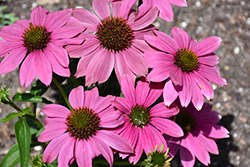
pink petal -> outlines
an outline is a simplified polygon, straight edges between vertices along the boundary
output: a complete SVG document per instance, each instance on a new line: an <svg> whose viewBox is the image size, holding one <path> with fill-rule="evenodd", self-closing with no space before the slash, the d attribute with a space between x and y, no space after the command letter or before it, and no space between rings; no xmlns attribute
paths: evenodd
<svg viewBox="0 0 250 167"><path fill-rule="evenodd" d="M70 45L66 46L66 49L69 54L70 57L73 58L79 58L85 56L89 54L93 51L96 50L97 47L101 45L100 44L98 40L94 34L93 37L93 38L85 40L83 43L84 44L78 45Z"/></svg>
<svg viewBox="0 0 250 167"><path fill-rule="evenodd" d="M99 115L103 115L99 117L102 119L101 120L100 122L100 126L104 128L114 128L119 126L123 124L124 122L124 114L120 113L122 112L116 111L115 111L113 107L111 109L111 107L107 109L106 108L105 112L102 112L104 113ZM105 113L105 116L104 114Z"/></svg>
<svg viewBox="0 0 250 167"><path fill-rule="evenodd" d="M129 143L129 142L120 137L118 134L105 130L100 130L96 135L97 138L98 136L101 140L114 149L121 152L128 153L133 153L133 149Z"/></svg>
<svg viewBox="0 0 250 167"><path fill-rule="evenodd" d="M23 42L16 42L10 41L0 40L0 55L6 56L5 55L5 54L12 53L14 50L14 53L16 49L24 48L27 49L23 46ZM26 49L25 53L25 55L27 51Z"/></svg>
<svg viewBox="0 0 250 167"><path fill-rule="evenodd" d="M47 116L44 120L45 126L49 126L55 124L65 124L66 120L66 118L53 117L49 117Z"/></svg>
<svg viewBox="0 0 250 167"><path fill-rule="evenodd" d="M165 107L167 106L162 102L155 105L155 106L151 108L150 112L150 116L155 117L159 117L168 118L178 114L179 110L179 108L177 106L173 105L171 105L169 109L169 107Z"/></svg>
<svg viewBox="0 0 250 167"><path fill-rule="evenodd" d="M67 117L70 112L70 110L65 107L61 105L55 104L47 104L49 105L45 105L41 111L44 114L48 117L64 118L66 119Z"/></svg>
<svg viewBox="0 0 250 167"><path fill-rule="evenodd" d="M40 51L35 51L35 57L36 55L35 62L36 74L40 81L46 85L46 86L50 85L50 84L52 80L52 68L51 64L47 58L48 55L45 55L44 52L43 52L39 50Z"/></svg>
<svg viewBox="0 0 250 167"><path fill-rule="evenodd" d="M110 95L109 95L105 97L103 97L99 96L97 100L96 99L95 104L92 109L96 112L98 113L104 110L108 107L111 106L111 101L115 99L116 98Z"/></svg>
<svg viewBox="0 0 250 167"><path fill-rule="evenodd" d="M181 127L174 122L168 119L162 118L151 118L151 124L161 131L161 133L163 133L173 137L180 137L184 135L183 131L182 131Z"/></svg>
<svg viewBox="0 0 250 167"><path fill-rule="evenodd" d="M39 7L35 7L31 13L30 18L30 20L34 26L35 25L44 26L45 24L46 18L47 20L47 14L50 12L46 9L43 9L40 5Z"/></svg>
<svg viewBox="0 0 250 167"><path fill-rule="evenodd" d="M110 166L113 166L113 153L111 149L107 144L97 137L94 137L94 143L96 147L103 156L108 162Z"/></svg>
<svg viewBox="0 0 250 167"><path fill-rule="evenodd" d="M79 109L77 108L82 107L84 106L84 102L86 98L84 94L84 90L83 86L79 86L76 88L72 89L72 90L69 95L69 102L73 108L74 109Z"/></svg>
<svg viewBox="0 0 250 167"><path fill-rule="evenodd" d="M147 74L146 80L156 82L161 82L165 80L169 77L169 72L172 66L166 66L168 67L161 65L163 64L159 64L159 66L152 69L148 75Z"/></svg>
<svg viewBox="0 0 250 167"><path fill-rule="evenodd" d="M25 47L21 47L17 49L16 49L11 53L6 55L2 61L1 60L0 67L0 74L4 74L14 70L15 69L19 66L26 55L26 49Z"/></svg>
<svg viewBox="0 0 250 167"><path fill-rule="evenodd" d="M130 106L135 106L136 104L135 89L135 83L134 83L135 81L131 79L128 75L124 75L121 82L121 89L123 94Z"/></svg>
<svg viewBox="0 0 250 167"><path fill-rule="evenodd" d="M93 0L93 8L96 13L102 20L110 16L109 4L108 3L106 0Z"/></svg>
<svg viewBox="0 0 250 167"><path fill-rule="evenodd" d="M21 87L22 86L28 87L32 82L36 75L36 71L35 67L36 57L37 55L33 52L31 52L25 59L22 64L21 66L19 75Z"/></svg>
<svg viewBox="0 0 250 167"><path fill-rule="evenodd" d="M69 65L69 59L68 55L66 51L62 46L58 46L51 42L49 42L46 48L50 53L51 51L51 54L53 54L57 61L64 67L68 67Z"/></svg>
<svg viewBox="0 0 250 167"><path fill-rule="evenodd" d="M71 160L75 158L74 157L75 139L72 137L71 136L63 146L60 151L60 153L58 157L58 167L67 167L71 165Z"/></svg>
<svg viewBox="0 0 250 167"><path fill-rule="evenodd" d="M208 108L206 104L207 104L206 102L203 106L202 110L200 111L199 112L195 117L196 117L196 120L197 124L217 124L220 120L222 116L217 112L215 111L211 111L211 109L207 110L204 108Z"/></svg>
<svg viewBox="0 0 250 167"><path fill-rule="evenodd" d="M71 16L72 10L73 9L66 9L68 10L63 10L54 12L49 14L45 24L45 26L49 32L51 32L60 27L64 26L69 20Z"/></svg>
<svg viewBox="0 0 250 167"><path fill-rule="evenodd" d="M54 125L45 126L45 130L39 135L38 140L40 142L47 142L62 135L63 134L67 131L68 126L65 124L66 120L65 121L63 124L57 123L52 124Z"/></svg>
<svg viewBox="0 0 250 167"><path fill-rule="evenodd" d="M172 55L167 54L163 52L154 51L150 51L145 53L144 52L144 57L150 69L151 68L158 67L160 65L166 68L167 66L172 65L173 65L175 60L174 59Z"/></svg>
<svg viewBox="0 0 250 167"><path fill-rule="evenodd" d="M150 84L150 91L148 95L144 104L145 107L149 107L150 106L162 95L163 91L164 83L152 83L154 84Z"/></svg>
<svg viewBox="0 0 250 167"><path fill-rule="evenodd" d="M170 78L174 84L175 85L177 85L182 86L183 82L183 78L186 73L183 73L181 69L175 66L172 70L169 71L169 74Z"/></svg>
<svg viewBox="0 0 250 167"><path fill-rule="evenodd" d="M130 155L129 158L129 162L135 164L138 162L141 157L143 151L143 147L142 146L141 141L138 141L138 142L135 147L134 154L136 155Z"/></svg>
<svg viewBox="0 0 250 167"><path fill-rule="evenodd" d="M155 1L156 5L159 9L160 10L159 17L169 22L173 20L173 11L171 6L168 1L160 0L159 1Z"/></svg>
<svg viewBox="0 0 250 167"><path fill-rule="evenodd" d="M153 23L153 21L157 18L158 12L159 11L155 8L153 8L149 10L145 15L134 22L130 24L130 25L133 30L139 30L144 28L148 26Z"/></svg>
<svg viewBox="0 0 250 167"><path fill-rule="evenodd" d="M218 49L222 40L220 37L212 36L204 39L196 45L196 46L193 50L193 51L196 55L200 56L212 53L213 52Z"/></svg>
<svg viewBox="0 0 250 167"><path fill-rule="evenodd" d="M180 48L176 40L167 34L163 32L159 31L154 31L155 34L166 43L167 48L165 50L172 55L175 55L176 51L180 49Z"/></svg>
<svg viewBox="0 0 250 167"><path fill-rule="evenodd" d="M151 48L145 40L143 39L145 38L139 39L140 37L138 36L139 37L137 40L136 38L137 36L136 35L140 34L138 33L135 34L134 32L134 38L132 42L132 45L139 50L141 50L143 52L152 51L152 46ZM141 33L144 35L145 35L145 33Z"/></svg>
<svg viewBox="0 0 250 167"><path fill-rule="evenodd" d="M223 85L227 85L227 84L226 80L219 75L215 69L217 67L213 66L215 67L211 67L203 65L204 66L200 66L197 72L198 73L203 76L210 81L216 83L214 84Z"/></svg>
<svg viewBox="0 0 250 167"><path fill-rule="evenodd" d="M75 155L76 161L78 165L84 167L88 167L92 166L92 158L94 158L90 156L92 156L90 153L91 149L93 149L92 146L90 146L87 140L77 140L76 142L75 151Z"/></svg>
<svg viewBox="0 0 250 167"><path fill-rule="evenodd" d="M195 80L191 79L193 80L190 80L190 81L193 86L192 85L193 90L192 97L192 102L194 106L198 111L201 110L202 107L204 102L204 98L198 85L197 86Z"/></svg>
<svg viewBox="0 0 250 167"><path fill-rule="evenodd" d="M184 138L184 140L183 138L181 142L180 153L181 161L183 165L183 166L188 167L193 167L195 162L195 158L194 153L193 154L191 150L189 150L189 148L190 146L188 138Z"/></svg>
<svg viewBox="0 0 250 167"><path fill-rule="evenodd" d="M112 15L113 17L117 17L120 16L120 8L123 2L121 1L113 1L115 2L111 2L111 7Z"/></svg>
<svg viewBox="0 0 250 167"><path fill-rule="evenodd" d="M53 162L55 160L61 149L68 140L70 140L70 137L68 133L66 133L56 138L49 143L45 150L43 154L43 161L49 163Z"/></svg>
<svg viewBox="0 0 250 167"><path fill-rule="evenodd" d="M145 81L145 78L142 78L141 80L137 82L136 91L135 96L136 94L136 104L140 105L138 106L143 106L145 101L147 98L148 94L150 90L150 84ZM149 106L144 106L147 107Z"/></svg>
<svg viewBox="0 0 250 167"><path fill-rule="evenodd" d="M176 6L185 7L187 6L187 1L185 0L168 0L169 3Z"/></svg>
<svg viewBox="0 0 250 167"><path fill-rule="evenodd" d="M139 131L139 129L127 120L126 122L127 126L125 125L121 128L125 129L120 133L119 134L121 137L129 142L133 148L137 147L138 143Z"/></svg>
<svg viewBox="0 0 250 167"><path fill-rule="evenodd" d="M222 126L218 125L204 124L200 124L198 128L197 126L197 131L202 131L202 133L206 136L210 137L211 138L217 139L228 138L229 136L229 131L225 128Z"/></svg>
<svg viewBox="0 0 250 167"><path fill-rule="evenodd" d="M99 96L99 92L97 87L95 87L89 91L85 91L85 99L84 106L89 108L92 109L93 109L93 108L95 104L95 102Z"/></svg>
<svg viewBox="0 0 250 167"><path fill-rule="evenodd" d="M136 77L135 75L128 66L122 53L118 53L120 54L115 54L115 71L117 79L118 79L119 83L121 83L122 76L125 74L129 75L134 81Z"/></svg>
<svg viewBox="0 0 250 167"><path fill-rule="evenodd" d="M136 2L138 0L126 0L125 2L124 0L120 8L120 16L124 19L126 20L128 17L129 13Z"/></svg>
<svg viewBox="0 0 250 167"><path fill-rule="evenodd" d="M146 62L144 58L143 59L143 54L138 50L132 46L131 45L131 49L127 49L127 50L123 52L123 56L125 60L126 61L128 66L132 71L134 73L137 75L144 76L148 73L148 67Z"/></svg>
<svg viewBox="0 0 250 167"><path fill-rule="evenodd" d="M93 83L97 82L102 83L106 81L109 77L110 76L114 66L114 54L111 52L104 49L101 49L93 58L89 64L86 74L86 85L90 85Z"/></svg>
<svg viewBox="0 0 250 167"><path fill-rule="evenodd" d="M131 112L131 107L128 103L126 99L121 97L115 97L117 98L113 101L111 101L111 104L118 109L118 110L127 114L130 114Z"/></svg>
<svg viewBox="0 0 250 167"><path fill-rule="evenodd" d="M174 87L174 86L171 80L168 80L165 84L163 92L163 96L164 102L166 106L169 106L175 101L179 94L178 92L180 89L180 87L178 86Z"/></svg>
<svg viewBox="0 0 250 167"><path fill-rule="evenodd" d="M81 8L74 8L73 11L73 16L83 23L84 23L83 26L84 24L87 28L88 29L93 30L91 31L96 31L97 25L100 24L100 20L99 19L96 15L89 11Z"/></svg>
<svg viewBox="0 0 250 167"><path fill-rule="evenodd" d="M183 84L182 89L183 90L179 91L179 97L182 107L187 107L191 100L193 91L192 89L193 89L190 81L191 79L189 75L185 73L184 72L183 79Z"/></svg>
<svg viewBox="0 0 250 167"><path fill-rule="evenodd" d="M186 48L187 50L189 46L189 37L187 33L183 30L177 27L173 27L171 31L171 33L174 38L180 47L182 49Z"/></svg>
<svg viewBox="0 0 250 167"><path fill-rule="evenodd" d="M169 155L172 157L174 157L176 154L180 146L180 144L181 138L179 138L169 137L169 140L167 140L167 145L169 149Z"/></svg>
<svg viewBox="0 0 250 167"><path fill-rule="evenodd" d="M78 26L66 26L55 29L56 30L52 32L50 36L53 39L60 39L73 37L75 36L84 30L86 27L79 24Z"/></svg>
<svg viewBox="0 0 250 167"><path fill-rule="evenodd" d="M219 63L218 59L219 61L219 57L213 53L209 54L208 54L204 56L201 56L198 58L200 63L203 64L210 66L214 66L218 64Z"/></svg>

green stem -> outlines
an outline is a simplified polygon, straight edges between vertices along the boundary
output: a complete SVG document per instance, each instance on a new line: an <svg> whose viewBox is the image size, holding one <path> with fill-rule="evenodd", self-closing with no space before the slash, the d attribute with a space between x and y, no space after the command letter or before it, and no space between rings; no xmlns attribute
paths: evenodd
<svg viewBox="0 0 250 167"><path fill-rule="evenodd" d="M76 88L77 87L82 84L81 83L81 82L77 80L75 76L71 75L70 76L69 78L74 82Z"/></svg>
<svg viewBox="0 0 250 167"><path fill-rule="evenodd" d="M57 86L63 97L69 109L72 110L73 109L69 103L67 96L64 90L58 81L53 77L52 81L53 81L56 86Z"/></svg>

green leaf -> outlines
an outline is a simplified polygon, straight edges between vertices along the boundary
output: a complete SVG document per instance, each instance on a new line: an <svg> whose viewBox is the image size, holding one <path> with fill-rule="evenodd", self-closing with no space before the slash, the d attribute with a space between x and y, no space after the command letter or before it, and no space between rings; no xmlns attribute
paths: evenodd
<svg viewBox="0 0 250 167"><path fill-rule="evenodd" d="M29 102L38 103L42 103L51 104L52 102L43 97L34 95L30 93L16 93L13 97L13 101Z"/></svg>
<svg viewBox="0 0 250 167"><path fill-rule="evenodd" d="M3 123L8 122L21 115L23 113L18 113L15 112L8 114L6 117L0 120L0 123Z"/></svg>
<svg viewBox="0 0 250 167"><path fill-rule="evenodd" d="M27 167L30 160L30 147L31 137L30 130L25 118L21 118L16 122L15 127L15 133L17 141L19 148L20 157L21 167Z"/></svg>
<svg viewBox="0 0 250 167"><path fill-rule="evenodd" d="M11 149L8 152L3 159L0 164L0 167L15 167L20 161L20 156L18 146L18 144L14 144L16 145L13 145Z"/></svg>

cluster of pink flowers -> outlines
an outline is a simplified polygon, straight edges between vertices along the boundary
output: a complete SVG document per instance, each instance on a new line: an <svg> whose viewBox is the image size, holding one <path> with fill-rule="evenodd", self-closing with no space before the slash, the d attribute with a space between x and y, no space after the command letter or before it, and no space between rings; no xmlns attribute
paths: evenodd
<svg viewBox="0 0 250 167"><path fill-rule="evenodd" d="M85 76L85 85L73 89L69 95L69 102L73 109L69 109L59 104L48 104L41 111L47 116L45 120L45 129L37 139L41 142L50 142L43 153L43 162L52 163L58 157L58 165L61 167L70 165L75 159L79 166L84 167L92 166L92 159L102 154L112 167L114 153L119 152L120 157L124 158L129 157L129 162L136 164L144 151L147 155L157 145L164 145L163 151L169 150L170 155L174 157L179 147L181 160L184 167L190 167L194 165L195 157L206 166L210 163L209 153L218 154L218 149L214 139L224 138L228 137L229 132L223 127L217 124L220 119L220 115L212 109L211 105L204 103L204 98L213 99L214 94L211 82L221 85L227 85L226 81L221 77L217 66L219 57L213 53L219 48L222 39L214 36L206 38L199 42L191 37L182 29L173 26L171 32L173 37L161 32L152 24L158 16L167 21L171 21L173 17L172 5L183 7L188 5L186 0L142 0L142 4L136 11L133 7L138 0L93 0L93 7L95 14L85 9L79 8L57 11L52 13L41 7L36 7L32 12L29 20L20 20L13 24L2 28L0 34L4 40L0 40L0 55L3 59L0 64L0 75L10 72L20 66L20 85L28 87L36 77L47 86L51 85L53 72L62 77L73 75L77 78ZM90 86L96 83L105 83L110 77L113 69L120 85L124 97L117 97L109 95L105 97L100 96L97 87L84 91L84 86ZM75 75L70 73L69 62L73 59L79 59ZM135 80L140 77L142 78L137 82Z"/></svg>

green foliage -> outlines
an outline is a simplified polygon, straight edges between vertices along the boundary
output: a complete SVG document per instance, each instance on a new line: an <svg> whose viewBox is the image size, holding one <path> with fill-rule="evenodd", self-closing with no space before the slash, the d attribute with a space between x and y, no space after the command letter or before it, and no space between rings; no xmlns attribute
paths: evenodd
<svg viewBox="0 0 250 167"><path fill-rule="evenodd" d="M18 20L19 20L18 16L17 18L14 13L4 13L4 12L7 8L7 6L1 6L0 9L0 28L1 28L6 25L10 25L17 21Z"/></svg>
<svg viewBox="0 0 250 167"><path fill-rule="evenodd" d="M0 167L15 167L20 161L20 156L18 146L18 144L15 144L9 151L5 156L3 159L0 164Z"/></svg>

